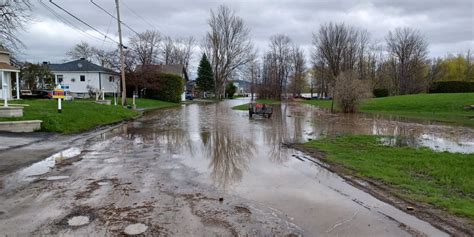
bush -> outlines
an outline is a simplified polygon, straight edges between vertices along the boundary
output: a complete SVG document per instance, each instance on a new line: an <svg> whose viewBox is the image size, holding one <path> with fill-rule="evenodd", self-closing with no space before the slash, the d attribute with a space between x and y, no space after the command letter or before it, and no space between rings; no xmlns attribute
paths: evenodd
<svg viewBox="0 0 474 237"><path fill-rule="evenodd" d="M389 92L388 89L374 89L373 91L373 95L376 97L385 97L389 96Z"/></svg>
<svg viewBox="0 0 474 237"><path fill-rule="evenodd" d="M347 113L352 113L356 112L357 107L362 99L366 97L371 93L368 87L364 81L358 79L354 72L346 72L341 74L336 78L335 87L335 91L334 100L340 108L342 112Z"/></svg>
<svg viewBox="0 0 474 237"><path fill-rule="evenodd" d="M237 89L237 87L232 83L228 83L226 87L225 92L226 93L228 98L233 98L234 95Z"/></svg>
<svg viewBox="0 0 474 237"><path fill-rule="evenodd" d="M437 82L433 82L429 90L429 93L465 93L474 92L474 82L462 81L441 81Z"/></svg>
<svg viewBox="0 0 474 237"><path fill-rule="evenodd" d="M171 74L158 73L156 78L152 78L154 81L147 80L147 86L148 84L146 95L147 98L156 99L171 102L179 103L181 100L181 96L184 91L184 86L185 86L183 78L179 76Z"/></svg>

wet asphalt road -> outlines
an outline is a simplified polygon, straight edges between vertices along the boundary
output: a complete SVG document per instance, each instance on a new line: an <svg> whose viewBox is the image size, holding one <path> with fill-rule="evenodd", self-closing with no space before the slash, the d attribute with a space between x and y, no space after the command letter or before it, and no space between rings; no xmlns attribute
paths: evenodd
<svg viewBox="0 0 474 237"><path fill-rule="evenodd" d="M399 210L346 183L341 177L326 170L314 159L280 144L306 141L330 135L347 133L401 135L407 145L430 147L434 149L472 153L474 149L472 130L460 127L439 126L424 122L361 116L332 116L319 109L303 105L282 105L270 119L257 118L250 120L244 111L232 111L231 106L246 102L243 100L234 100L213 104L193 104L174 109L152 111L139 119L107 131L89 134L87 138L66 138L62 145L67 144L67 149L41 161L1 176L0 205L0 234L100 235L120 235L128 224L143 223L148 227L146 234L177 236L285 236L290 234L309 236L408 236L418 233L434 236L446 235L429 224ZM66 221L76 215L87 216L91 223L78 227L70 227ZM1 155L21 153L22 149L35 153L31 144L21 148L4 151ZM54 142L44 142L53 147Z"/></svg>

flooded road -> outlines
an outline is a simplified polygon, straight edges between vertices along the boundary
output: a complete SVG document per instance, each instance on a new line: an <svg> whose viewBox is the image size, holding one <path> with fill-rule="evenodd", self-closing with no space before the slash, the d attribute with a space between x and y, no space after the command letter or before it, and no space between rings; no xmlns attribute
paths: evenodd
<svg viewBox="0 0 474 237"><path fill-rule="evenodd" d="M400 137L397 139L386 139L387 144L428 147L435 150L469 153L474 153L474 132L468 128L444 126L423 121L413 121L367 115L333 116L318 108L299 104L285 104L276 109L272 119L257 118L249 120L247 112L230 110L232 106L245 103L245 99L226 101L214 104L192 104L173 109L151 111L139 119L93 137L82 144L74 143L69 148L35 164L1 177L0 206L0 233L15 234L121 234L130 224L143 223L148 234L180 236L260 236L264 235L287 236L295 235L314 236L408 236L420 234L431 236L447 236L428 223L395 208L350 185L337 175L328 171L317 160L281 144L306 141L339 134L374 134ZM74 218L86 221L80 226L70 226L67 222Z"/></svg>

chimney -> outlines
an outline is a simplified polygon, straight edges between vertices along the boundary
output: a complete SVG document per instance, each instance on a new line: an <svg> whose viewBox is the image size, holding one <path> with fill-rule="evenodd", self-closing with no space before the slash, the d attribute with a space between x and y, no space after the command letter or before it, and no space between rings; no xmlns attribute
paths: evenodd
<svg viewBox="0 0 474 237"><path fill-rule="evenodd" d="M80 58L80 60L85 60L85 58Z"/></svg>
<svg viewBox="0 0 474 237"><path fill-rule="evenodd" d="M43 61L43 65L47 65L49 63L47 61Z"/></svg>

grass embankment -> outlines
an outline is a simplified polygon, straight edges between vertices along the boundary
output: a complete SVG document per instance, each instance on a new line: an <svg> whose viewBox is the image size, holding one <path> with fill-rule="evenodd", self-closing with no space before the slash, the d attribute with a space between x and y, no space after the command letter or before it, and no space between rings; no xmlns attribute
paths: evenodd
<svg viewBox="0 0 474 237"><path fill-rule="evenodd" d="M463 109L467 105L474 105L474 93L446 93L444 94L424 94L397 96L369 99L363 102L360 107L361 112L375 113L391 115L396 115L406 117L432 120L470 126L474 126L474 120L472 119L474 115L474 111L470 111ZM330 108L331 104L331 101L318 100L309 100L304 103L315 105L324 108Z"/></svg>
<svg viewBox="0 0 474 237"><path fill-rule="evenodd" d="M275 100L262 99L258 99L257 101L256 99L256 103L266 104L271 105L277 105L281 104L281 101ZM248 110L249 106L249 103L245 103L247 104L244 104L232 107L233 110Z"/></svg>
<svg viewBox="0 0 474 237"><path fill-rule="evenodd" d="M133 118L139 115L139 112L118 106L110 106L98 104L92 101L83 100L78 100L62 103L62 113L58 113L57 108L57 100L38 99L34 100L30 100L11 101L11 103L18 104L26 104L30 106L24 106L24 116L20 118L0 118L0 121L38 120L42 120L41 131L54 132L69 134L83 132L94 128L98 126L116 123L125 120ZM155 100L143 99L136 99L137 108L155 109L175 106L178 104Z"/></svg>
<svg viewBox="0 0 474 237"><path fill-rule="evenodd" d="M312 141L302 145L306 148L319 150L327 153L323 159L329 163L342 165L343 171L359 177L373 179L380 181L394 189L396 194L403 198L420 202L428 203L454 214L464 216L474 220L474 155L457 153L437 152L424 148L394 147L383 145L380 141L380 137L374 136L356 135L358 136L345 136Z"/></svg>

